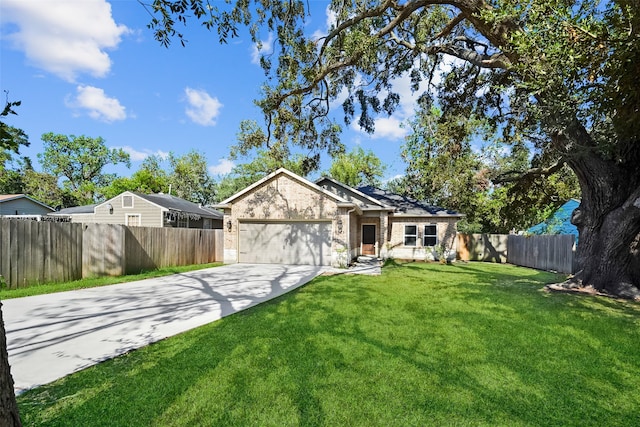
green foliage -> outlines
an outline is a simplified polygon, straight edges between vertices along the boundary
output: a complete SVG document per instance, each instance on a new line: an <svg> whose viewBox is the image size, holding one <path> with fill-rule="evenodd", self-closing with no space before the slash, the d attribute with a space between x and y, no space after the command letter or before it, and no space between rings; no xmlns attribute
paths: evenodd
<svg viewBox="0 0 640 427"><path fill-rule="evenodd" d="M342 183L353 187L365 185L370 185L376 187L380 187L382 178L386 167L376 155L371 151L366 151L359 146L350 152L336 155L327 174L331 177Z"/></svg>
<svg viewBox="0 0 640 427"><path fill-rule="evenodd" d="M38 172L30 168L25 168L22 176L23 184L23 192L40 201L54 208L59 207L61 208L75 206L77 201L73 195L58 186L58 180L56 176L48 174L44 172Z"/></svg>
<svg viewBox="0 0 640 427"><path fill-rule="evenodd" d="M388 262L381 276L343 275L318 277L310 284L284 296L194 330L175 336L29 391L18 397L24 425L159 426L237 425L316 426L414 426L444 425L505 426L636 426L640 401L638 304L610 299L541 292L544 284L562 279L557 275L513 266L484 263L456 263L452 265Z"/></svg>
<svg viewBox="0 0 640 427"><path fill-rule="evenodd" d="M6 124L3 118L0 122L0 155L5 156L7 155L2 153L10 151L18 154L20 145L29 146L28 136L22 130ZM8 92L5 90L6 98L4 109L0 113L0 117L5 117L11 115L17 115L17 114L14 108L21 105L21 101L14 101L12 102L8 100Z"/></svg>
<svg viewBox="0 0 640 427"><path fill-rule="evenodd" d="M18 194L23 193L23 182L22 175L18 167L16 168L15 162L9 150L0 150L0 194Z"/></svg>
<svg viewBox="0 0 640 427"><path fill-rule="evenodd" d="M131 177L119 177L114 179L109 186L102 190L105 198L109 199L118 195L125 191L140 192L146 194L150 194L164 192L168 192L169 188L169 174L161 167L162 159L158 156L152 155L144 159L139 169L133 173Z"/></svg>
<svg viewBox="0 0 640 427"><path fill-rule="evenodd" d="M195 150L191 150L186 154L180 156L170 153L168 159L171 171L168 177L168 181L171 186L171 194L189 201L203 205L211 204L215 199L216 190L215 184L208 171L206 158L204 154Z"/></svg>
<svg viewBox="0 0 640 427"><path fill-rule="evenodd" d="M5 105L0 115L0 147L0 194L16 194L23 193L23 181L22 176L18 168L14 166L15 160L11 154L18 154L20 145L29 146L28 136L23 131L5 123L4 117L17 114L14 108L21 105L21 101L10 102L8 99L8 93L5 91L7 98Z"/></svg>
<svg viewBox="0 0 640 427"><path fill-rule="evenodd" d="M550 212L570 198L579 196L579 188L574 174L567 168L544 180L537 177L527 177L514 182L496 182L497 178L513 171L522 171L531 167L530 150L523 144L515 144L510 147L495 141L479 150L472 150L471 141L483 140L481 131L488 129L480 120L472 118L460 118L455 122L442 120L442 112L434 107L417 111L416 117L410 124L411 133L407 137L400 153L407 164L404 176L387 184L388 190L436 205L456 210L467 215L458 225L459 231L467 233L491 232L504 233L514 229L521 230L539 222Z"/></svg>
<svg viewBox="0 0 640 427"><path fill-rule="evenodd" d="M51 133L43 134L42 139L44 147L44 152L37 155L44 172L62 179L63 190L75 199L76 204L80 205L94 203L103 197L101 191L115 178L115 174L107 174L103 172L104 167L110 164L124 163L130 168L130 156L121 149L109 149L102 138L92 138L85 136L68 136Z"/></svg>
<svg viewBox="0 0 640 427"><path fill-rule="evenodd" d="M488 185L487 179L482 176L484 168L479 155L472 151L471 144L472 129L479 127L478 121L467 117L461 118L456 122L441 122L442 114L436 107L417 111L415 119L410 122L411 133L407 137L401 149L401 155L407 166L406 173L402 180L401 187L405 189L404 193L418 200L423 200L432 204L460 210L471 205L471 199L475 198L477 193L486 189Z"/></svg>
<svg viewBox="0 0 640 427"><path fill-rule="evenodd" d="M222 201L274 171L280 168L285 168L301 176L306 176L309 172L310 163L308 158L299 154L292 157L288 151L280 151L277 146L269 150L258 150L254 158L249 162L236 165L230 173L222 178L218 184L217 202Z"/></svg>

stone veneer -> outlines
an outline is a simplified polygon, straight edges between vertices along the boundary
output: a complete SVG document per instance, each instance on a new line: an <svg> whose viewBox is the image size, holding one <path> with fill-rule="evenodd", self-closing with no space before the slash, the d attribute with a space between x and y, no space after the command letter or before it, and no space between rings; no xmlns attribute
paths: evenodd
<svg viewBox="0 0 640 427"><path fill-rule="evenodd" d="M346 253L347 243L348 221L347 208L338 207L336 201L330 196L300 182L285 174L279 174L233 201L232 207L224 209L224 263L230 263L237 262L238 238L238 222L245 220L257 221L262 220L300 221L307 220L327 220L332 222L332 265L337 266L345 265L349 261ZM342 231L338 231L338 219L342 220ZM232 227L230 233L227 227L227 221L231 221Z"/></svg>

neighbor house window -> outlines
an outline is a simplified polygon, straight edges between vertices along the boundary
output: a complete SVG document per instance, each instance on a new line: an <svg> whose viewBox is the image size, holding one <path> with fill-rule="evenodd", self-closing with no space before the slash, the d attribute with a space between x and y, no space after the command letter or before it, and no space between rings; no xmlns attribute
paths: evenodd
<svg viewBox="0 0 640 427"><path fill-rule="evenodd" d="M125 208L133 208L133 196L129 195L123 195L122 198L122 207Z"/></svg>
<svg viewBox="0 0 640 427"><path fill-rule="evenodd" d="M141 226L141 215L139 214L127 214L126 217L126 225L129 226Z"/></svg>
<svg viewBox="0 0 640 427"><path fill-rule="evenodd" d="M405 225L404 228L404 245L407 246L416 246L417 240L417 226L415 225Z"/></svg>
<svg viewBox="0 0 640 427"><path fill-rule="evenodd" d="M437 227L434 223L429 225L425 225L424 227L423 242L423 246L427 247L430 246L436 246L437 242Z"/></svg>
<svg viewBox="0 0 640 427"><path fill-rule="evenodd" d="M188 217L184 216L186 217L179 217L177 221L177 227L182 228L188 228L189 224L188 219Z"/></svg>

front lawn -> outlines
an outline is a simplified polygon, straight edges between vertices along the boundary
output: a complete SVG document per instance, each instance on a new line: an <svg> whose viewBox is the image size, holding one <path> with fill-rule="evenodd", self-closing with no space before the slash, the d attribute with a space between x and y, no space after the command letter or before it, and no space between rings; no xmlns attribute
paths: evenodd
<svg viewBox="0 0 640 427"><path fill-rule="evenodd" d="M559 280L557 275L517 267L482 263L435 264L411 263L384 267L382 276L322 276L296 291L243 312L104 363L19 396L19 405L24 425L79 426L425 426L470 425L477 426L629 426L640 424L640 304L595 297L545 293L542 285Z"/></svg>

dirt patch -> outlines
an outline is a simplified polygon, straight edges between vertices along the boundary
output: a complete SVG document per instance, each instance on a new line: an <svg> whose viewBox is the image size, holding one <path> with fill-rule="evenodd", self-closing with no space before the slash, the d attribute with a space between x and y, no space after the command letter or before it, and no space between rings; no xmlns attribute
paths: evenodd
<svg viewBox="0 0 640 427"><path fill-rule="evenodd" d="M585 295L596 296L600 296L615 299L624 299L619 296L609 294L605 292L598 291L598 290L591 286L580 286L574 283L562 282L564 283L549 284L544 287L544 291L549 292L555 292L576 294ZM626 300L630 299L637 302L640 302L640 296L635 298L630 298Z"/></svg>

